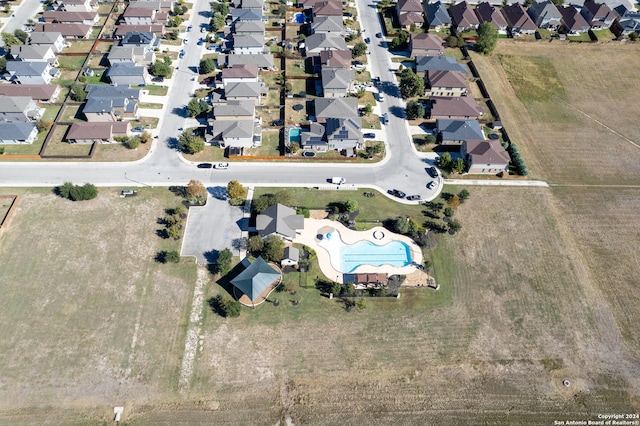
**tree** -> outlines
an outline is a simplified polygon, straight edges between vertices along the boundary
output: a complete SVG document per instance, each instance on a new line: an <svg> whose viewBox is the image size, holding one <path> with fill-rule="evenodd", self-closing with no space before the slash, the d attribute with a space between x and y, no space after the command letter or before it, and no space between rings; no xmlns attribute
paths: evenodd
<svg viewBox="0 0 640 426"><path fill-rule="evenodd" d="M192 98L189 102L187 106L187 112L190 117L195 117L203 113L208 111L208 104L204 100L196 98Z"/></svg>
<svg viewBox="0 0 640 426"><path fill-rule="evenodd" d="M85 101L87 97L87 93L82 85L74 82L70 87L71 91L71 99L77 102L83 102Z"/></svg>
<svg viewBox="0 0 640 426"><path fill-rule="evenodd" d="M10 48L11 46L20 44L20 42L14 34L3 32L2 35L2 39L4 43L5 47L9 47Z"/></svg>
<svg viewBox="0 0 640 426"><path fill-rule="evenodd" d="M214 72L216 69L215 62L213 58L206 58L208 59L204 59L200 60L199 66L199 70L200 74L208 74Z"/></svg>
<svg viewBox="0 0 640 426"><path fill-rule="evenodd" d="M395 231L396 232L402 234L406 234L410 231L410 226L409 222L406 217L402 216L398 216L393 222L393 227Z"/></svg>
<svg viewBox="0 0 640 426"><path fill-rule="evenodd" d="M461 202L463 202L469 198L470 196L470 194L468 190L467 189L463 189L457 194Z"/></svg>
<svg viewBox="0 0 640 426"><path fill-rule="evenodd" d="M393 38L391 43L391 47L394 49L401 47L407 44L407 43L409 39L409 34L406 30L401 30L396 37Z"/></svg>
<svg viewBox="0 0 640 426"><path fill-rule="evenodd" d="M14 32L15 37L23 44L25 44L29 37L29 34L26 32L20 29L16 29Z"/></svg>
<svg viewBox="0 0 640 426"><path fill-rule="evenodd" d="M363 98L366 94L366 89L364 88L362 88L358 90L357 89L356 96L358 99Z"/></svg>
<svg viewBox="0 0 640 426"><path fill-rule="evenodd" d="M210 21L210 25L212 29L213 32L216 32L224 28L225 24L225 15L220 14L216 14Z"/></svg>
<svg viewBox="0 0 640 426"><path fill-rule="evenodd" d="M179 138L179 145L182 151L187 154L194 154L200 152L204 149L204 140L200 137L192 135L187 132L183 132Z"/></svg>
<svg viewBox="0 0 640 426"><path fill-rule="evenodd" d="M367 45L363 42L359 42L354 45L354 46L352 50L352 57L355 58L360 56L366 54L367 50Z"/></svg>
<svg viewBox="0 0 640 426"><path fill-rule="evenodd" d="M420 118L423 118L425 114L425 110L423 106L419 101L412 100L407 103L406 110L407 119L412 120Z"/></svg>
<svg viewBox="0 0 640 426"><path fill-rule="evenodd" d="M637 41L639 37L638 33L636 32L631 32L629 35L629 39L632 41Z"/></svg>
<svg viewBox="0 0 640 426"><path fill-rule="evenodd" d="M64 184L56 188L56 192L63 198L67 198L73 201L89 200L97 197L98 191L96 187L92 184L87 183L87 184L81 186L79 185L74 185L70 182L65 182Z"/></svg>
<svg viewBox="0 0 640 426"><path fill-rule="evenodd" d="M458 196L459 195L451 195L447 201L448 206L453 209L455 210L456 209L460 206L460 200Z"/></svg>
<svg viewBox="0 0 640 426"><path fill-rule="evenodd" d="M451 154L447 152L445 152L445 153L441 155L437 161L437 165L442 168L447 169L451 166L452 161Z"/></svg>
<svg viewBox="0 0 640 426"><path fill-rule="evenodd" d="M436 136L435 136L432 134L427 134L425 140L426 143L429 144L435 144L437 141Z"/></svg>
<svg viewBox="0 0 640 426"><path fill-rule="evenodd" d="M7 60L3 55L1 58L0 56L0 72L4 72L6 70L6 66Z"/></svg>
<svg viewBox="0 0 640 426"><path fill-rule="evenodd" d="M464 40L461 38L457 37L453 35L451 35L446 38L446 42L448 46L453 48L458 47L463 47L464 45Z"/></svg>
<svg viewBox="0 0 640 426"><path fill-rule="evenodd" d="M423 95L425 90L424 85L424 80L419 76L410 68L405 68L400 75L400 88L401 94L405 99L416 96Z"/></svg>
<svg viewBox="0 0 640 426"><path fill-rule="evenodd" d="M498 36L498 32L496 27L492 24L488 22L483 22L478 28L477 32L476 43L479 51L483 54L487 55L491 55L497 44Z"/></svg>
<svg viewBox="0 0 640 426"><path fill-rule="evenodd" d="M167 77L171 74L171 70L170 66L165 63L164 61L160 61L156 60L153 64L150 65L149 70L150 74L156 77Z"/></svg>
<svg viewBox="0 0 640 426"><path fill-rule="evenodd" d="M170 226L166 231L168 237L173 239L177 241L180 237L180 229L178 224L177 224Z"/></svg>
<svg viewBox="0 0 640 426"><path fill-rule="evenodd" d="M264 247L264 240L258 235L254 235L248 239L247 246L247 250L251 253L255 255L260 254Z"/></svg>
<svg viewBox="0 0 640 426"><path fill-rule="evenodd" d="M298 152L300 148L300 144L297 142L291 142L289 146L289 149L292 154L294 154Z"/></svg>
<svg viewBox="0 0 640 426"><path fill-rule="evenodd" d="M45 121L41 119L37 121L36 126L39 132L49 131L53 124L52 122Z"/></svg>
<svg viewBox="0 0 640 426"><path fill-rule="evenodd" d="M240 200L245 198L247 194L247 188L243 187L237 180L233 180L228 183L227 188L227 193L232 200Z"/></svg>
<svg viewBox="0 0 640 426"><path fill-rule="evenodd" d="M363 113L366 115L370 115L373 111L372 105L369 103L367 103L363 109Z"/></svg>
<svg viewBox="0 0 640 426"><path fill-rule="evenodd" d="M147 131L143 131L140 137L141 142L144 144L145 144L152 141L153 138L151 134Z"/></svg>
<svg viewBox="0 0 640 426"><path fill-rule="evenodd" d="M134 136L130 136L132 137L129 137L127 142L126 144L129 149L137 149L139 146L141 141L140 137Z"/></svg>
<svg viewBox="0 0 640 426"><path fill-rule="evenodd" d="M227 275L231 269L231 264L233 256L232 252L227 248L219 252L217 260L217 268L221 275Z"/></svg>
<svg viewBox="0 0 640 426"><path fill-rule="evenodd" d="M344 203L344 207L347 212L355 212L358 208L358 202L355 200L348 200Z"/></svg>
<svg viewBox="0 0 640 426"><path fill-rule="evenodd" d="M223 297L222 295L218 295L209 301L211 306L217 306L219 313L225 317L239 317L241 310L241 305L238 301Z"/></svg>
<svg viewBox="0 0 640 426"><path fill-rule="evenodd" d="M457 173L461 173L463 172L465 168L465 164L463 159L462 158L458 158L452 162L451 167L452 170Z"/></svg>
<svg viewBox="0 0 640 426"><path fill-rule="evenodd" d="M454 209L450 207L446 207L444 210L444 215L448 217L452 217L455 213L455 211Z"/></svg>
<svg viewBox="0 0 640 426"><path fill-rule="evenodd" d="M284 253L284 242L281 238L277 236L272 234L267 239L264 246L263 252L263 256L269 261L275 262L279 262L282 260Z"/></svg>
<svg viewBox="0 0 640 426"><path fill-rule="evenodd" d="M427 259L425 258L423 262L424 269L428 272L431 267L433 266L433 262L429 259Z"/></svg>
<svg viewBox="0 0 640 426"><path fill-rule="evenodd" d="M186 190L187 194L192 197L197 199L198 198L202 198L206 196L206 189L204 185L199 181L191 179L188 184Z"/></svg>
<svg viewBox="0 0 640 426"><path fill-rule="evenodd" d="M72 189L74 185L70 182L65 182L64 184L56 188L57 194L64 198L70 198L71 189Z"/></svg>
<svg viewBox="0 0 640 426"><path fill-rule="evenodd" d="M458 220L454 219L450 220L447 227L449 231L449 232L454 233L459 232L459 231L461 228L461 224Z"/></svg>
<svg viewBox="0 0 640 426"><path fill-rule="evenodd" d="M166 262L177 263L180 261L180 255L178 251L174 250L166 252L165 257Z"/></svg>

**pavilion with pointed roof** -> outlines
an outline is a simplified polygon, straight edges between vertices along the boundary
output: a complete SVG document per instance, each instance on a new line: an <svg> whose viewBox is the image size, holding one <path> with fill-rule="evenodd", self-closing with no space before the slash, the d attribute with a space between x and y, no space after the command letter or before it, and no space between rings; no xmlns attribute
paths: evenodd
<svg viewBox="0 0 640 426"><path fill-rule="evenodd" d="M244 294L237 299L243 304L247 306L254 306L264 302L270 293L280 284L282 277L282 273L273 266L266 262L262 257L259 257L230 282L238 290Z"/></svg>

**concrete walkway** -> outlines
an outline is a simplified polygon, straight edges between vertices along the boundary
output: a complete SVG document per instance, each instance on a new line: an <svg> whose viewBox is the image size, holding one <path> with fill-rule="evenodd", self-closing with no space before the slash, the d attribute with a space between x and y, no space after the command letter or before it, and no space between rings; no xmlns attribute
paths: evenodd
<svg viewBox="0 0 640 426"><path fill-rule="evenodd" d="M505 186L528 187L549 187L549 184L543 181L533 180L498 180L496 179L488 180L458 179L445 179L443 184L456 185L468 185L491 186Z"/></svg>

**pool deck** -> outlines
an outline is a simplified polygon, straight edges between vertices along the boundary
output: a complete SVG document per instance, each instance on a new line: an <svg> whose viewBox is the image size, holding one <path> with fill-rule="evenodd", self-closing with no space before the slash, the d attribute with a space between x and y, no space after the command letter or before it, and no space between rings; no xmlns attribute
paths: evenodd
<svg viewBox="0 0 640 426"><path fill-rule="evenodd" d="M343 279L344 274L333 267L330 258L330 254L326 248L320 245L316 236L334 230L338 231L342 240L346 244L353 244L365 240L380 245L384 245L393 241L402 241L409 246L411 253L411 258L414 264L400 267L390 265L376 266L364 265L347 274L362 273L374 273L378 272L390 274L409 275L417 270L415 264L422 264L423 258L421 249L411 238L394 233L382 227L375 227L366 231L354 231L337 222L326 219L304 219L304 230L296 236L294 242L306 245L315 250L320 268L324 275L328 278L344 284Z"/></svg>

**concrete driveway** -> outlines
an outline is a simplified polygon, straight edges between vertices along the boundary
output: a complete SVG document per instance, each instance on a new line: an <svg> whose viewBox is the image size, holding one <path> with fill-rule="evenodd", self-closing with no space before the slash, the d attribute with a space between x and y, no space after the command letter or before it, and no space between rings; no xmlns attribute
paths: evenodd
<svg viewBox="0 0 640 426"><path fill-rule="evenodd" d="M207 204L201 207L193 207L189 208L189 214L181 252L181 256L195 256L198 264L215 263L219 252L229 247L235 256L239 255L240 249L243 245L242 235L243 215L242 207L230 206L226 198L226 188L220 187L211 187L207 189L209 193Z"/></svg>

